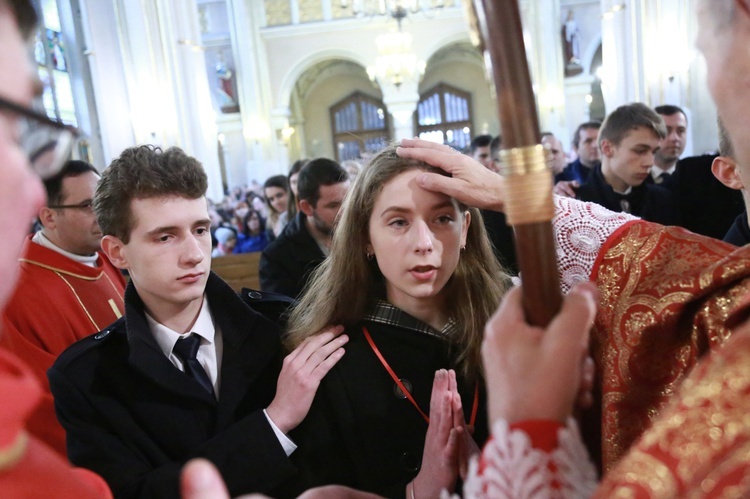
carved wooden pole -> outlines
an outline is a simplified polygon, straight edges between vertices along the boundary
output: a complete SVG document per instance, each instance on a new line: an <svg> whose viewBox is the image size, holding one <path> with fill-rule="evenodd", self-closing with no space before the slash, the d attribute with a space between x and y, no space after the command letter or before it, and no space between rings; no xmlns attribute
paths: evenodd
<svg viewBox="0 0 750 499"><path fill-rule="evenodd" d="M554 212L552 197L552 171L547 165L545 150L541 145L538 118L525 49L518 0L473 0L474 11L486 55L491 63L496 92L502 137L502 173L506 180L505 211L508 222L515 230L517 256L523 284L523 301L527 319L532 324L545 327L560 309L561 297L553 233L551 223Z"/></svg>

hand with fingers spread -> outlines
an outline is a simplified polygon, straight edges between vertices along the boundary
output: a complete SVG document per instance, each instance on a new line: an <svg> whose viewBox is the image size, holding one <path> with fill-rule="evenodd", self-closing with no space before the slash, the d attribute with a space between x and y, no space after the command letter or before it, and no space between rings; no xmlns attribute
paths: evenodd
<svg viewBox="0 0 750 499"><path fill-rule="evenodd" d="M453 411L456 380L454 371L447 371L442 369L435 372L430 404L430 421L426 435L421 468L418 474L411 483L407 485L407 497L439 497L441 489L445 489L452 493L458 474L458 449L466 427L455 427Z"/></svg>
<svg viewBox="0 0 750 499"><path fill-rule="evenodd" d="M561 310L546 329L529 325L525 320L521 300L521 288L515 288L506 295L499 309L487 324L482 349L482 354L488 391L488 402L490 422L501 418L511 423L526 420L555 420L564 424L572 412L573 406L577 399L585 404L590 398L590 390L593 377L593 363L588 356L588 337L596 314L597 290L593 283L587 282L575 286L565 298Z"/></svg>
<svg viewBox="0 0 750 499"><path fill-rule="evenodd" d="M336 326L308 338L302 343L284 359L277 385L276 394L273 400L266 410L268 416L282 432L287 433L298 425L307 415L321 380L344 355L343 345L348 341L348 336L340 334L344 331L342 326Z"/></svg>
<svg viewBox="0 0 750 499"><path fill-rule="evenodd" d="M576 188L580 187L580 183L574 180L572 181L560 181L555 184L553 190L554 194L566 197L577 198Z"/></svg>
<svg viewBox="0 0 750 499"><path fill-rule="evenodd" d="M433 173L423 173L416 178L418 185L425 189L442 193L455 198L469 206L496 211L502 211L504 203L503 190L504 182L503 177L489 170L469 156L462 154L447 146L419 139L403 139L396 152L400 157L422 161L445 171L452 176L448 177Z"/></svg>

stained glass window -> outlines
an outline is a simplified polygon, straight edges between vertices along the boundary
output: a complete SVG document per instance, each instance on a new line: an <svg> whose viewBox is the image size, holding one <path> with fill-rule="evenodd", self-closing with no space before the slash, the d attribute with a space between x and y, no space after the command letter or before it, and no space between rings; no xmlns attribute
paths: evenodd
<svg viewBox="0 0 750 499"><path fill-rule="evenodd" d="M355 92L331 107L331 118L334 141L334 148L338 161L361 158L368 153L376 152L384 147L388 141L388 121L383 102L360 92Z"/></svg>
<svg viewBox="0 0 750 499"><path fill-rule="evenodd" d="M466 150L471 142L473 123L471 108L471 97L469 93L442 83L422 94L417 109L417 134L420 138L449 145L459 150Z"/></svg>

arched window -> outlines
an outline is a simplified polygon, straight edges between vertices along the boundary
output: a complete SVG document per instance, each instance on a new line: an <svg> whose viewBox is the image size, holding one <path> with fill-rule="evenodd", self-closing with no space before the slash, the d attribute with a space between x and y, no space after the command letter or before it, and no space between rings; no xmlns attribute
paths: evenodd
<svg viewBox="0 0 750 499"><path fill-rule="evenodd" d="M383 102L360 92L355 92L344 99L335 104L330 108L334 145L337 160L342 161L359 158L366 152L374 152L384 147L388 140L388 119Z"/></svg>
<svg viewBox="0 0 750 499"><path fill-rule="evenodd" d="M466 150L471 142L473 123L471 109L471 94L445 84L441 83L431 89L422 95L417 108L416 127L417 134L420 138L449 145L459 150Z"/></svg>

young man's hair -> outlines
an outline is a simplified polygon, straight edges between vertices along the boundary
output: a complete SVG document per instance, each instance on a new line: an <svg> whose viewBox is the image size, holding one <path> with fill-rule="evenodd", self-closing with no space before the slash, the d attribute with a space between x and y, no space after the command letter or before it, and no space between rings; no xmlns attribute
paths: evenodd
<svg viewBox="0 0 750 499"><path fill-rule="evenodd" d="M485 147L489 146L493 139L491 135L485 134L474 137L470 143L469 150L470 154L474 154L478 148Z"/></svg>
<svg viewBox="0 0 750 499"><path fill-rule="evenodd" d="M306 163L299 172L297 187L300 200L305 200L313 206L316 206L320 196L320 186L328 186L344 182L349 179L348 173L344 169L338 162L327 158L317 158Z"/></svg>
<svg viewBox="0 0 750 499"><path fill-rule="evenodd" d="M658 114L662 116L672 116L676 114L681 113L687 121L687 115L681 107L674 105L667 104L665 105L661 105L654 108L654 111Z"/></svg>
<svg viewBox="0 0 750 499"><path fill-rule="evenodd" d="M128 244L131 232L135 223L130 209L132 200L169 196L196 199L203 197L207 191L208 179L200 162L177 147L172 147L166 150L152 145L142 145L124 150L102 174L94 199L94 208L99 225L104 235L112 235L120 239L124 244Z"/></svg>
<svg viewBox="0 0 750 499"><path fill-rule="evenodd" d="M602 123L598 121L589 121L580 124L577 128L574 134L572 143L575 148L578 149L580 142L580 135L581 131L590 129L594 129L598 130L602 127Z"/></svg>
<svg viewBox="0 0 750 499"><path fill-rule="evenodd" d="M88 172L92 172L99 176L99 173L94 166L84 161L78 160L69 160L64 165L60 171L52 177L44 181L44 185L47 195L47 206L61 205L63 196L62 189L63 179L70 177L76 177Z"/></svg>
<svg viewBox="0 0 750 499"><path fill-rule="evenodd" d="M734 149L731 140L727 131L721 119L717 118L718 131L719 139L719 155L735 160Z"/></svg>
<svg viewBox="0 0 750 499"><path fill-rule="evenodd" d="M15 19L23 38L27 38L36 28L39 20L38 15L31 1L27 0L0 0L0 9L7 6Z"/></svg>
<svg viewBox="0 0 750 499"><path fill-rule="evenodd" d="M601 127L599 134L599 145L603 140L607 140L614 145L619 145L626 135L635 129L643 127L650 130L661 139L665 138L667 134L666 127L663 120L660 115L644 104L640 103L633 103L621 106L607 116Z"/></svg>

